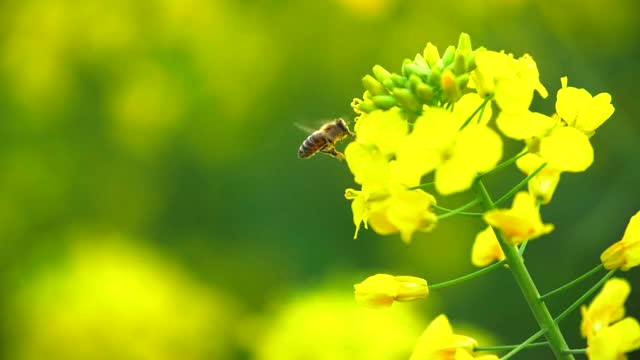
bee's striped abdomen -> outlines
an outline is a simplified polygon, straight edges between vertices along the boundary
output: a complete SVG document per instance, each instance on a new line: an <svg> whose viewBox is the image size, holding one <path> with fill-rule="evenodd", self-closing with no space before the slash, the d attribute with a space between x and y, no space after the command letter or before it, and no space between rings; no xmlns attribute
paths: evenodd
<svg viewBox="0 0 640 360"><path fill-rule="evenodd" d="M322 132L316 131L306 138L299 148L298 155L299 158L307 158L313 155L327 144L327 140Z"/></svg>

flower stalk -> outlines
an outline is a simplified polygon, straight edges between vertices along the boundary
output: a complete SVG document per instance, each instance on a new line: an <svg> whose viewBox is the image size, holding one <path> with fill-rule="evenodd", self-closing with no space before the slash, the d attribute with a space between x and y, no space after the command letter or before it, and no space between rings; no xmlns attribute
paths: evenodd
<svg viewBox="0 0 640 360"><path fill-rule="evenodd" d="M544 302L539 300L540 295L537 288L526 267L523 260L516 247L510 244L505 240L500 231L494 229L500 245L504 253L515 280L522 292L529 307L541 329L545 331L545 335L557 360L571 360L575 358L571 355L563 352L569 348L564 337L557 324L554 320ZM486 210L491 210L496 208L496 207L480 178L474 184L474 190Z"/></svg>

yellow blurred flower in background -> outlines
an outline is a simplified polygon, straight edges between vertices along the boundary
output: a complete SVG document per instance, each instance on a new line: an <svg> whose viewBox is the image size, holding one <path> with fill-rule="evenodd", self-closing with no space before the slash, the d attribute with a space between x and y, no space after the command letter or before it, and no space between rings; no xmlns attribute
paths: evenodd
<svg viewBox="0 0 640 360"><path fill-rule="evenodd" d="M12 345L13 359L147 359L151 360L172 359L200 359L223 358L230 353L230 331L234 324L235 312L233 304L223 295L193 280L175 265L164 261L145 250L126 243L129 239L115 235L80 235L69 258L60 264L46 268L12 298L15 318L12 324L15 340Z"/></svg>
<svg viewBox="0 0 640 360"><path fill-rule="evenodd" d="M407 358L422 326L419 315L406 306L393 307L384 311L378 311L358 306L351 295L343 291L319 290L304 294L298 294L290 301L280 302L281 306L273 318L264 322L264 326L258 330L258 335L249 340L254 347L255 360L270 360L274 359L285 360L368 360L372 359L391 360Z"/></svg>
<svg viewBox="0 0 640 360"><path fill-rule="evenodd" d="M471 261L474 266L481 267L487 266L493 262L505 259L505 256L492 227L489 226L476 235L472 249Z"/></svg>
<svg viewBox="0 0 640 360"><path fill-rule="evenodd" d="M476 340L466 336L455 334L446 316L442 313L432 321L419 338L415 346L412 354L409 360L457 360L456 353L458 349L471 353L474 347L478 344Z"/></svg>

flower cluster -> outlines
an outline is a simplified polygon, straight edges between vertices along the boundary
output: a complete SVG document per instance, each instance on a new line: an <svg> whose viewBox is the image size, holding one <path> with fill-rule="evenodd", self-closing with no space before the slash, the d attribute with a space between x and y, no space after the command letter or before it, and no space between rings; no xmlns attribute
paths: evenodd
<svg viewBox="0 0 640 360"><path fill-rule="evenodd" d="M640 325L637 320L631 317L624 317L625 312L624 304L630 292L630 286L626 280L615 278L608 281L589 306L582 306L582 319L581 330L582 336L587 338L588 347L587 352L590 359L613 360L623 358L625 353L640 348Z"/></svg>

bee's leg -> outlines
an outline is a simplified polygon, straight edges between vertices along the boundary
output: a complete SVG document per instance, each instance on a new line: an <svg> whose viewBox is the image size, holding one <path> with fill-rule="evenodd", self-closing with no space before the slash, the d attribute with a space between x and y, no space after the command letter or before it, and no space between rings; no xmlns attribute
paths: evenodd
<svg viewBox="0 0 640 360"><path fill-rule="evenodd" d="M336 150L334 146L325 146L324 148L319 151L326 154L327 154L336 158L340 160L344 160L345 159L344 154Z"/></svg>

